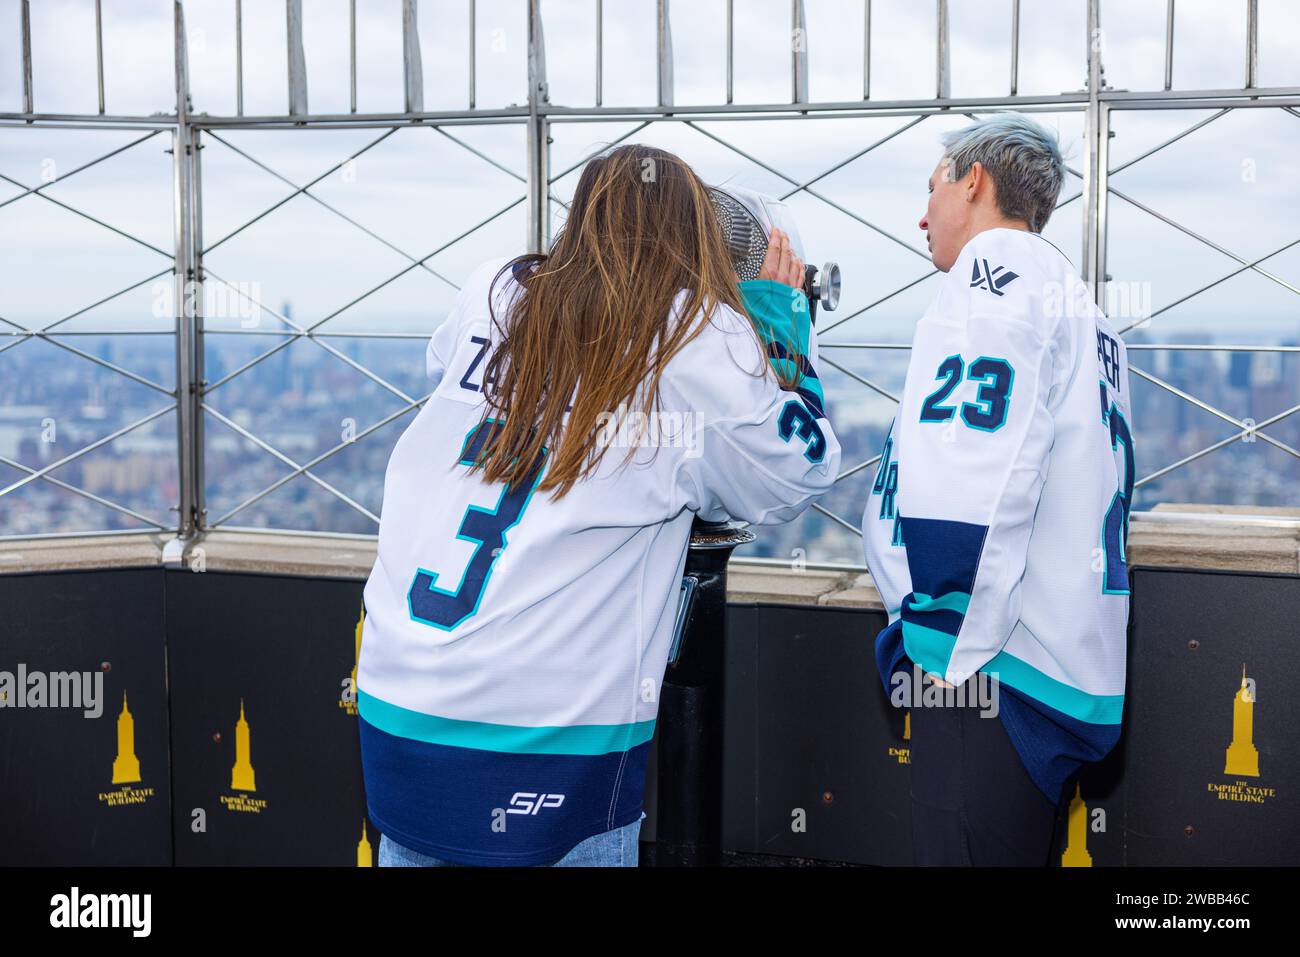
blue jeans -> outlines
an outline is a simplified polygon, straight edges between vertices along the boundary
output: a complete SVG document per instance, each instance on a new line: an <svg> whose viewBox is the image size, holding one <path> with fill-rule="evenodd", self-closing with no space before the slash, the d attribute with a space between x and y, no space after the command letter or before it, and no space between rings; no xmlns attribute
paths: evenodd
<svg viewBox="0 0 1300 957"><path fill-rule="evenodd" d="M642 811L641 818L625 826L597 834L579 843L565 856L550 866L576 867L638 867L638 845L640 824L646 815ZM378 852L378 867L463 866L452 862L443 860L406 847L381 834Z"/></svg>

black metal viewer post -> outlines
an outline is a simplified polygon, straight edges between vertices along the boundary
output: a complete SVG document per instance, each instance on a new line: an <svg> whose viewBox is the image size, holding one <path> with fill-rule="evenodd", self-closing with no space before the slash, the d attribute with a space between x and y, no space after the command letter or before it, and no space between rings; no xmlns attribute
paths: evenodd
<svg viewBox="0 0 1300 957"><path fill-rule="evenodd" d="M683 600L661 692L658 725L656 840L644 857L650 866L714 866L720 863L722 792L722 733L724 689L727 563L735 547L755 540L755 535L732 522L712 523L695 520L683 577Z"/></svg>

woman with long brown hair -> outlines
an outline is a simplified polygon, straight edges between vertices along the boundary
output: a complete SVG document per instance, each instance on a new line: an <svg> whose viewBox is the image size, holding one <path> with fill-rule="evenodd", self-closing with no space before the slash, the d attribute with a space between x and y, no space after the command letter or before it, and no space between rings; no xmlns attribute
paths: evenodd
<svg viewBox="0 0 1300 957"><path fill-rule="evenodd" d="M488 262L473 273L427 348L433 393L397 443L387 469L377 560L365 589L366 620L358 670L359 723L369 815L381 832L380 864L635 864L645 769L693 516L773 524L797 517L835 478L841 451L825 414L801 265L784 234L775 229L758 281L739 283L707 188L685 162L662 150L636 144L613 149L584 167L566 221L547 254Z"/></svg>

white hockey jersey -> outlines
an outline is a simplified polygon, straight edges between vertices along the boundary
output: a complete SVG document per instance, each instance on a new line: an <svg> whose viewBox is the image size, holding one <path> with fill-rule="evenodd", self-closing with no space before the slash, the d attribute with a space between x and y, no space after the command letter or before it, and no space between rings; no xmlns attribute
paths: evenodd
<svg viewBox="0 0 1300 957"><path fill-rule="evenodd" d="M359 720L368 810L377 827L400 844L458 863L522 865L552 863L585 838L639 819L645 772L693 517L775 524L793 519L835 480L841 450L822 409L821 387L810 362L799 392L781 390L767 363L782 360L760 348L751 320L724 305L667 366L660 384L661 412L637 437L637 421L610 422L611 445L596 471L558 501L534 489L546 467L544 457L526 488L486 484L466 467L482 443L484 368L499 334L488 318L489 283L507 260L497 260L474 271L427 351L433 394L399 439L387 467L377 560L365 588L365 622L358 669ZM816 353L803 292L762 282L747 290L747 302L783 303L786 316L769 316L764 329L802 323ZM496 315L505 316L519 272L498 282ZM634 459L623 469L628 444L637 447Z"/></svg>
<svg viewBox="0 0 1300 957"><path fill-rule="evenodd" d="M1061 251L1038 234L1001 227L977 234L966 244L916 329L905 387L863 516L866 560L889 614L890 625L876 640L877 663L887 691L904 658L956 685L978 671L998 675L1000 716L1032 779L1054 803L1081 762L1101 759L1118 740L1125 685L1129 587L1125 548L1135 472L1126 348Z"/></svg>

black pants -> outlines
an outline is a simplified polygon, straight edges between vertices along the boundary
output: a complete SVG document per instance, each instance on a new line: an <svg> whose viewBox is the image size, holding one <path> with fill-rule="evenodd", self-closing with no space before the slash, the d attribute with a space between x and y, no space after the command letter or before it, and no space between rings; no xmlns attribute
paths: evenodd
<svg viewBox="0 0 1300 957"><path fill-rule="evenodd" d="M939 707L914 706L910 711L910 761L914 863L921 866L1048 866L1051 862L1057 828L1063 826L1068 800L1055 806L1031 780L998 715L985 716L972 689L966 687L968 704Z"/></svg>

